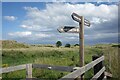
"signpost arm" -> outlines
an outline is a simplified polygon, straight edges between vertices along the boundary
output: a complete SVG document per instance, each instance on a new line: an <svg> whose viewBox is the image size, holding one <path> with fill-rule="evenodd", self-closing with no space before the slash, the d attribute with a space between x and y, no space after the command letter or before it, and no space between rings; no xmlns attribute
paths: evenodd
<svg viewBox="0 0 120 80"><path fill-rule="evenodd" d="M79 41L80 45L79 50L80 54L79 52L80 62L80 67L84 66L84 18L85 17L81 16L81 22L79 22L79 26L80 32L79 33L79 37L80 41L79 39L80 43ZM81 75L81 80L83 80L83 75Z"/></svg>

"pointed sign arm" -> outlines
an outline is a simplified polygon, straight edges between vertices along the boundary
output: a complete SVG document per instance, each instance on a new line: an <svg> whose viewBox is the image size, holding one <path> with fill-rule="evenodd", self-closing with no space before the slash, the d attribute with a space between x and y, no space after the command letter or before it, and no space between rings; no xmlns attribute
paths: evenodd
<svg viewBox="0 0 120 80"><path fill-rule="evenodd" d="M81 22L81 16L80 16L75 13L71 13L73 14L71 15L73 20L78 21L76 22Z"/></svg>
<svg viewBox="0 0 120 80"><path fill-rule="evenodd" d="M57 29L60 33L79 33L79 27L73 26L62 26Z"/></svg>
<svg viewBox="0 0 120 80"><path fill-rule="evenodd" d="M71 14L73 20L77 21L77 22L81 23L81 16L77 15L79 14L73 13L72 12L72 16ZM89 26L90 26L90 21L89 21L86 19L84 19L84 25Z"/></svg>

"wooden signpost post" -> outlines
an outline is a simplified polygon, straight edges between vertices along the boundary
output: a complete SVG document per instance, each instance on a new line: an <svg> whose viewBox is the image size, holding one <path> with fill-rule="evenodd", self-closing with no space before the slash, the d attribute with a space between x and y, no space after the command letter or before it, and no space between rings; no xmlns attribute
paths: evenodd
<svg viewBox="0 0 120 80"><path fill-rule="evenodd" d="M84 66L84 25L89 26L90 26L90 22L87 20L83 18L85 17L81 16L77 15L79 14L74 13L70 16L72 16L73 20L77 21L79 23L79 27L77 27L71 26L73 27L69 26L64 26L59 28L58 31L61 33L67 32L68 33L79 33L79 42L80 40L79 44L80 44L79 50L80 54L79 52L80 63L80 67ZM81 80L83 80L83 75L79 78L81 78Z"/></svg>

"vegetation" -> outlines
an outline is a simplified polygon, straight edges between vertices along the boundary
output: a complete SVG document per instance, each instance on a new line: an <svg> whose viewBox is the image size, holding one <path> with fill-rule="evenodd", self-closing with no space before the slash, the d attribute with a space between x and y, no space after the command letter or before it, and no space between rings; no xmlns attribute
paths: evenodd
<svg viewBox="0 0 120 80"><path fill-rule="evenodd" d="M66 44L65 47L69 47L70 49L71 45L70 44Z"/></svg>
<svg viewBox="0 0 120 80"><path fill-rule="evenodd" d="M30 46L42 47L55 47L55 45L47 44L48 45L43 44L45 45L41 44L43 45L39 44L33 44Z"/></svg>
<svg viewBox="0 0 120 80"><path fill-rule="evenodd" d="M112 47L116 47L120 48L120 44L114 44L116 45L112 45Z"/></svg>
<svg viewBox="0 0 120 80"><path fill-rule="evenodd" d="M57 41L56 43L56 47L58 47L62 46L62 42L61 41Z"/></svg>
<svg viewBox="0 0 120 80"><path fill-rule="evenodd" d="M79 66L79 47L66 48L62 47L58 48L54 46L55 47L51 47L41 46L43 47L38 46L34 45L36 46L29 46L29 48L3 48L2 53L2 67L7 67L17 65L30 63L45 64L55 65L66 66ZM108 72L112 73L114 78L118 78L120 72L118 66L119 66L118 59L118 50L120 50L120 48L111 46L114 44L98 44L100 45L89 46L85 46L85 64L87 64L92 61L92 56L97 54L99 55L103 54L105 57L105 65ZM33 69L33 77L40 78L49 78L51 80L60 78L65 75L69 73L65 72L57 71L50 70L40 69ZM17 71L4 74L3 75L4 80L10 79L11 78L18 78L14 80L18 80L21 78L25 78L25 70L20 70L22 71ZM93 71L91 70L86 73L85 72L85 77L88 78L89 78L93 75ZM17 44L12 44L12 46L15 46Z"/></svg>
<svg viewBox="0 0 120 80"><path fill-rule="evenodd" d="M74 46L79 46L79 44L75 44Z"/></svg>
<svg viewBox="0 0 120 80"><path fill-rule="evenodd" d="M17 41L9 40L5 40L1 41L2 43L2 48L8 48L6 49L11 48L29 48L29 45L27 45L23 43L18 43Z"/></svg>

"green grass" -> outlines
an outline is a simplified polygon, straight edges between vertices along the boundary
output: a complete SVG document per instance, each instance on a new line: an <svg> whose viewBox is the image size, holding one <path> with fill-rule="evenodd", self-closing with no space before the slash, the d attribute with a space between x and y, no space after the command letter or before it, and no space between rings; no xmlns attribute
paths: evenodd
<svg viewBox="0 0 120 80"><path fill-rule="evenodd" d="M29 45L22 43L18 43L17 41L11 40L4 40L0 41L2 42L2 48L8 48L6 49L11 48L9 49L14 48L29 48ZM0 45L1 45L1 44L0 43Z"/></svg>
<svg viewBox="0 0 120 80"><path fill-rule="evenodd" d="M46 64L54 65L67 66L79 66L79 49L78 47L66 48L62 47L58 48L54 47L47 47L41 46L43 47L37 46L29 46L29 48L17 48L7 49L3 49L2 53L2 63L3 67L13 66L23 64L31 63ZM118 66L118 59L116 58L118 55L118 49L117 47L113 47L110 45L105 45L101 44L103 45L87 46L85 48L85 64L86 64L92 61L92 56L96 54L101 55L101 54L105 55L105 64L107 71L112 73L114 78L118 77L118 71L119 73ZM33 69L33 77L40 78L48 78L52 80L55 79L57 79L69 73L65 72L57 71L55 71L40 69ZM3 74L3 78L25 78L25 70L21 70L23 71L17 71L5 74ZM85 77L87 78L91 78L92 74L93 76L93 71L92 69L85 73Z"/></svg>

